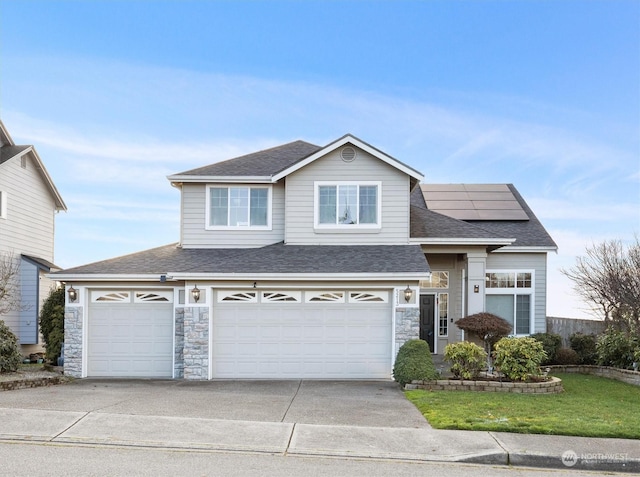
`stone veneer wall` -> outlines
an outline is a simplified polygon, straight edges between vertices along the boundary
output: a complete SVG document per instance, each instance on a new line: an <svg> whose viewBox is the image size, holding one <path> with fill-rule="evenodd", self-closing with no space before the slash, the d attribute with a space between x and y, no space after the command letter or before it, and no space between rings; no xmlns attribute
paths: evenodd
<svg viewBox="0 0 640 477"><path fill-rule="evenodd" d="M69 376L78 377L82 377L82 355L83 347L82 343L83 327L83 307L77 306L67 306L65 309L64 332L64 373Z"/></svg>
<svg viewBox="0 0 640 477"><path fill-rule="evenodd" d="M183 378L189 380L204 380L208 379L209 364L209 307L185 307L184 312L183 324L184 334L183 361Z"/></svg>
<svg viewBox="0 0 640 477"><path fill-rule="evenodd" d="M184 378L184 318L185 312L184 308L176 308L175 313L175 336L174 359L174 378Z"/></svg>
<svg viewBox="0 0 640 477"><path fill-rule="evenodd" d="M397 307L396 312L395 339L395 350L397 354L400 347L407 341L414 339L419 339L420 333L420 309L416 307Z"/></svg>

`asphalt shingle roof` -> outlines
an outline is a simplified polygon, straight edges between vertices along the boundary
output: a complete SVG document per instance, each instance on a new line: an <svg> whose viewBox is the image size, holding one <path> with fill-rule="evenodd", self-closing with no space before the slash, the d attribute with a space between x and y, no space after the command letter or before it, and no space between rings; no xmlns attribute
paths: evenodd
<svg viewBox="0 0 640 477"><path fill-rule="evenodd" d="M513 195L527 215L528 220L461 220L452 218L428 209L421 189L417 187L411 195L411 237L418 238L513 238L517 239L511 246L526 247L558 247L515 187L511 184L507 184Z"/></svg>
<svg viewBox="0 0 640 477"><path fill-rule="evenodd" d="M325 273L335 274L350 273L427 273L431 270L419 245L407 245L387 246L379 245L365 246L320 246L288 245L278 243L260 248L206 249L184 249L172 244L128 255L64 270L60 274L143 274L194 273L226 274L235 273L284 273L288 274Z"/></svg>
<svg viewBox="0 0 640 477"><path fill-rule="evenodd" d="M6 145L1 147L0 148L0 164L1 164L14 157L27 149L28 149L32 146L26 145Z"/></svg>
<svg viewBox="0 0 640 477"><path fill-rule="evenodd" d="M201 176L272 176L291 166L299 161L323 148L319 146L298 140L290 143L224 161L180 173L174 175Z"/></svg>

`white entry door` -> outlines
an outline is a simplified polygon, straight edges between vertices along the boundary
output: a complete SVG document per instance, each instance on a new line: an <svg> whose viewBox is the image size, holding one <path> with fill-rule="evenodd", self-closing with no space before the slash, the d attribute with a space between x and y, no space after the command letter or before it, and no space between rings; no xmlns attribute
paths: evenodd
<svg viewBox="0 0 640 477"><path fill-rule="evenodd" d="M314 290L234 291L216 291L213 310L211 339L213 378L276 378L287 379L304 378L327 379L389 379L391 374L392 311L389 291L357 291L341 290L319 291Z"/></svg>

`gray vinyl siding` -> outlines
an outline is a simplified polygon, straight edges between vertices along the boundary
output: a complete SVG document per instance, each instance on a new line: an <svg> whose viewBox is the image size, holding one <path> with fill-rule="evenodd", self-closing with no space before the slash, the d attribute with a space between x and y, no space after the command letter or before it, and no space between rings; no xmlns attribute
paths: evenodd
<svg viewBox="0 0 640 477"><path fill-rule="evenodd" d="M534 308L534 332L546 332L546 311L547 267L547 253L493 253L488 255L486 265L486 270L533 270L535 274L534 281L535 279L534 290L535 295Z"/></svg>
<svg viewBox="0 0 640 477"><path fill-rule="evenodd" d="M39 302L39 269L34 265L22 259L21 264L21 284L20 288L21 296L21 302L24 307L20 312L19 337L20 344L34 344L38 343L38 324Z"/></svg>
<svg viewBox="0 0 640 477"><path fill-rule="evenodd" d="M182 245L186 248L228 248L259 247L279 242L284 239L284 188L283 181L272 186L272 225L271 230L206 230L206 184L184 184L182 188L181 212L182 232ZM233 186L251 186L251 184L233 184Z"/></svg>
<svg viewBox="0 0 640 477"><path fill-rule="evenodd" d="M340 157L340 151L336 150L288 176L286 180L286 220L285 243L298 245L321 244L407 244L409 236L408 224L409 218L409 177L404 173L361 150L353 162L344 162ZM314 230L314 181L382 181L381 198L381 215L382 227L374 232L355 228L353 233L335 233L324 230L320 232Z"/></svg>

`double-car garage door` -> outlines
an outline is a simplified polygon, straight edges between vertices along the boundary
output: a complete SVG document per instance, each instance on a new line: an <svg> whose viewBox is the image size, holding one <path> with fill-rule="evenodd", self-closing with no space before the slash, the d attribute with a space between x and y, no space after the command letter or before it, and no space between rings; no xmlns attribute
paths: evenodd
<svg viewBox="0 0 640 477"><path fill-rule="evenodd" d="M213 308L212 353L213 378L287 378L346 379L389 378L391 363L391 308L388 291L333 291L295 290L291 291L217 291Z"/></svg>
<svg viewBox="0 0 640 477"><path fill-rule="evenodd" d="M284 379L305 378L328 379L389 379L391 364L392 323L391 294L388 290L361 291L339 290L276 290L272 291L244 290L214 290L210 321L210 340L212 377L231 379ZM171 377L173 368L173 292L140 292L124 290L104 292L92 291L88 323L88 376L137 377ZM201 356L206 361L210 356Z"/></svg>

